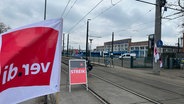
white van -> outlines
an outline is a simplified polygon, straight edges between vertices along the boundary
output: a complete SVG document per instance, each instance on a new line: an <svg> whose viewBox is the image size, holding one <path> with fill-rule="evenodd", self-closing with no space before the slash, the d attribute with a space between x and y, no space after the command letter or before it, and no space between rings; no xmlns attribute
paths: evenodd
<svg viewBox="0 0 184 104"><path fill-rule="evenodd" d="M131 58L131 56L134 58L136 58L136 54L134 53L126 53L122 54L120 57L119 55L119 59L124 58Z"/></svg>

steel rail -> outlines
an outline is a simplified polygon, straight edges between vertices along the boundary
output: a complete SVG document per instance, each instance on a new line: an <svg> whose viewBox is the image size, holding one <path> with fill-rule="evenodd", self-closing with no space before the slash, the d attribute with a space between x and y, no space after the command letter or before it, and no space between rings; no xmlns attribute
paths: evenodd
<svg viewBox="0 0 184 104"><path fill-rule="evenodd" d="M123 86L121 86L111 81L105 79L97 75L93 74L92 73L93 76L101 80L111 84L114 86L126 91L140 97L146 100L155 104L164 104L158 101L145 96L141 94L127 88Z"/></svg>
<svg viewBox="0 0 184 104"><path fill-rule="evenodd" d="M142 84L150 86L157 89L170 92L181 96L184 96L184 95L170 90L159 87L155 86L151 84L140 81L134 79L128 78L124 76L120 76L111 72L107 71L105 72L107 73L118 76L127 80L130 80L136 82L142 83ZM143 77L138 77L141 78ZM168 82L167 84L169 84ZM176 85L175 84L175 86L176 86ZM179 85L179 87L180 87L180 86Z"/></svg>
<svg viewBox="0 0 184 104"><path fill-rule="evenodd" d="M110 103L101 96L98 94L93 90L89 87L88 86L88 91L93 95L104 104L112 104ZM85 87L87 86L83 85L81 86Z"/></svg>

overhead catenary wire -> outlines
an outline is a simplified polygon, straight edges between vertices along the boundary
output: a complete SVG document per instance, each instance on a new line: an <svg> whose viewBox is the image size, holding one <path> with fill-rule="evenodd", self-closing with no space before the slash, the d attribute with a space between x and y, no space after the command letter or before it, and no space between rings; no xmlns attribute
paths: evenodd
<svg viewBox="0 0 184 104"><path fill-rule="evenodd" d="M122 32L121 31L130 31L131 30L131 31L139 32L141 30L141 31L145 31L145 29L147 29L147 27L141 28L140 29L133 29L133 28L125 28L118 31L116 31L116 33ZM135 25L136 27L141 27L141 26L146 24L154 23L155 21L152 21L148 23L141 23L141 24ZM170 19L173 20L173 19L176 19L181 17L184 16L184 14L172 19ZM178 14L183 12L178 12L174 14ZM162 19L165 19L165 18L162 18L162 16L161 17L157 17L157 18L162 18ZM174 15L173 13L172 15ZM166 21L169 22L170 20L169 21ZM163 24L162 22L161 24ZM147 14L147 13L146 13ZM169 15L168 15L169 16ZM165 22L166 23L166 22Z"/></svg>
<svg viewBox="0 0 184 104"><path fill-rule="evenodd" d="M101 15L105 13L113 7L120 3L122 0L120 0L117 2L113 5L112 5L98 14L92 18L91 17L91 21L96 19L97 18ZM85 25L87 24L85 23L83 23L80 27L84 26ZM76 29L71 32L74 32L78 29Z"/></svg>
<svg viewBox="0 0 184 104"><path fill-rule="evenodd" d="M141 28L140 29L135 29L135 30L132 29L128 29L128 30L126 29L121 30L121 31L130 31L130 30L135 32L140 32L140 30L142 31L145 31L146 29L149 29L147 27ZM172 20L174 20L180 18L184 16L184 14L181 15L174 18L172 18L165 22L163 23L161 23L163 25L163 24L166 24L168 22ZM139 26L144 25L144 24L139 25ZM152 23L154 23L154 21L152 21ZM157 17L157 18L160 18L160 17ZM176 24L177 26L178 24ZM118 33L117 31L116 33ZM150 22L151 23L151 22ZM175 23L175 22L174 22ZM137 25L138 26L138 25ZM178 28L178 27L177 27ZM120 31L119 32L120 32Z"/></svg>
<svg viewBox="0 0 184 104"><path fill-rule="evenodd" d="M163 17L161 18L165 19L169 17L174 16L178 14L182 13L184 12L177 12Z"/></svg>
<svg viewBox="0 0 184 104"><path fill-rule="evenodd" d="M117 4L119 2L123 0L119 0L117 3L113 3L113 0L111 0L111 5L113 5L113 6Z"/></svg>
<svg viewBox="0 0 184 104"><path fill-rule="evenodd" d="M125 28L121 30L116 32L117 33L121 32L122 31L133 31L137 33L137 32L144 31L149 28L146 27L144 27L139 29ZM154 23L156 21L152 21L152 22L141 24L136 25L137 27L141 27L142 25ZM172 20L172 19L169 20L163 23L161 23L162 25L167 23L168 22ZM154 28L153 26L152 28Z"/></svg>
<svg viewBox="0 0 184 104"><path fill-rule="evenodd" d="M182 9L174 8L167 6L165 7L172 10L174 10L184 12L184 10Z"/></svg>
<svg viewBox="0 0 184 104"><path fill-rule="evenodd" d="M119 1L113 5L101 12L93 18L90 20L94 20L95 19L109 10L113 7L121 2L123 0L121 0ZM127 30L126 31L130 30L134 31L138 31L141 29L137 30L139 29L126 28L124 29L115 31L115 32L119 32L123 31ZM152 21L148 23L142 23L135 26L137 27L147 24L154 23L154 21ZM149 8L148 12L145 13L145 15L146 15L151 12L154 8L150 9ZM87 23L85 23L81 26L83 26ZM138 17L137 21L139 19Z"/></svg>
<svg viewBox="0 0 184 104"><path fill-rule="evenodd" d="M122 0L119 0L119 1L113 4L113 5L101 12L97 15L94 17L90 19L93 20L95 19L109 10L113 7L120 3ZM149 10L145 15L152 11L154 8L153 8ZM137 25L136 26L144 25L142 23ZM87 23L85 23L81 26L79 27L81 27L85 25ZM79 21L77 25L82 21L82 19L80 22ZM120 31L116 31L118 32L122 31L121 29ZM72 32L74 32L73 30ZM112 4L112 1L111 2ZM152 23L152 22L151 21L151 23ZM144 22L144 24L145 24L145 23ZM147 24L147 23L146 22L146 24ZM71 31L70 30L70 32L71 32Z"/></svg>
<svg viewBox="0 0 184 104"><path fill-rule="evenodd" d="M117 31L115 32L127 31L132 30L132 31L136 30L137 31L146 29L147 28L138 29L140 30L129 28L125 28ZM183 10L175 8L170 7L166 7L173 10L180 11L176 13L175 14L183 13ZM141 0L135 0L138 1L143 2L149 4L156 5L156 4L148 2ZM171 20L179 18L184 16L184 14L182 15L181 15L177 17L171 19ZM140 26L145 24L146 23L142 23L135 26ZM153 21L154 22L149 22L151 23L155 22ZM169 16L171 16L170 14ZM158 18L160 18L159 16ZM174 15L174 14L173 13L173 15ZM161 16L161 18L162 18L162 17ZM165 17L164 16L164 18L165 18Z"/></svg>
<svg viewBox="0 0 184 104"><path fill-rule="evenodd" d="M74 2L66 14L65 17L67 17L67 16L76 3L78 1L76 0Z"/></svg>
<svg viewBox="0 0 184 104"><path fill-rule="evenodd" d="M93 18L92 19L92 20L98 17L107 11L115 5L114 3L112 6L103 11ZM71 30L74 30L75 27L83 20L82 18L80 22L79 20L79 23L78 22L76 26L74 24L74 28L72 26ZM148 24L149 23L142 23L141 25ZM152 11L150 10L149 10L148 13ZM140 25L139 23L138 25L135 26L140 26ZM155 21L151 22L152 23ZM84 25L86 24L85 22ZM180 12L182 12L181 10ZM112 1L111 2L112 4ZM85 17L84 16L84 18L85 18ZM131 27L131 29L132 29L132 28ZM138 29L138 31L139 31L139 30Z"/></svg>
<svg viewBox="0 0 184 104"><path fill-rule="evenodd" d="M142 2L147 4L156 5L156 4L149 2L141 0L134 0L137 1Z"/></svg>
<svg viewBox="0 0 184 104"><path fill-rule="evenodd" d="M137 30L138 31L140 30L129 28L125 28L123 29L115 31L118 33L122 31L133 30ZM141 23L134 26L135 28L135 26L138 27L139 27L146 24L154 23L154 21L150 21L152 22L145 23ZM150 9L149 8L148 12L147 12L143 15L146 15L151 12L154 8ZM139 20L139 18L136 19ZM128 24L127 26L129 26Z"/></svg>
<svg viewBox="0 0 184 104"><path fill-rule="evenodd" d="M120 30L115 31L115 33L119 33L123 31L128 31L139 32L141 29L141 31L145 31L147 28L148 27L144 27L140 29L133 29L133 27L129 28L125 28ZM135 27L141 27L142 25L154 23L156 21L150 21L152 22L145 23L141 23L134 26ZM147 10L149 11L144 14L146 15L153 10L153 8L149 10ZM139 19L139 18L138 17L138 19ZM127 24L127 26L128 26L128 25Z"/></svg>
<svg viewBox="0 0 184 104"><path fill-rule="evenodd" d="M172 20L180 18L184 16L184 14L181 15L173 18L169 19Z"/></svg>
<svg viewBox="0 0 184 104"><path fill-rule="evenodd" d="M135 31L145 30L147 28L138 29L128 28L124 28L124 29L116 31L115 32L128 31L130 30ZM142 23L135 26L137 27L147 24L154 23L154 21L147 23ZM177 9L169 7L169 9L180 11L175 14L178 14L183 12L179 9ZM182 16L178 16L177 18L172 18L174 19L176 19L183 16L181 15ZM146 14L152 11L153 10L149 10ZM140 0L135 0L138 1L142 1ZM94 20L96 18L95 16ZM152 2L151 4L153 5ZM108 7L107 10L109 9ZM163 17L158 17L161 18ZM112 5L114 5L113 3ZM101 15L100 13L99 15ZM111 2L112 4L112 1ZM110 8L111 8L111 7L110 6ZM103 12L102 11L102 13L103 13ZM98 15L97 14L97 16L98 16Z"/></svg>
<svg viewBox="0 0 184 104"><path fill-rule="evenodd" d="M104 1L102 0L96 4L91 10L80 19L77 23L72 26L68 32L69 33L80 23L84 18L85 20L85 16L86 18L94 9L98 7L98 5L102 3Z"/></svg>
<svg viewBox="0 0 184 104"><path fill-rule="evenodd" d="M64 14L71 0L68 0L67 4L64 9L61 16L62 18Z"/></svg>
<svg viewBox="0 0 184 104"><path fill-rule="evenodd" d="M122 0L119 0L117 3L113 4L112 5L112 0L111 1L112 6L111 6L104 10L94 17L91 19L94 20L95 19L109 10L113 7L120 3Z"/></svg>
<svg viewBox="0 0 184 104"><path fill-rule="evenodd" d="M129 28L125 28L121 30L115 32L118 33L122 31L130 31L130 30L135 32L144 31L149 28L145 27L142 27L144 28L137 29ZM136 27L141 27L142 25L154 23L156 21L150 21L152 22L144 23L136 25ZM169 19L167 22L161 23L162 25L170 21L181 17L184 16L184 14L175 18ZM159 18L161 17L156 17Z"/></svg>
<svg viewBox="0 0 184 104"><path fill-rule="evenodd" d="M173 8L166 5L165 7L169 9L179 11L184 12L184 10L183 9ZM134 0L137 1L142 2L147 4L156 5L156 4L149 2L141 0Z"/></svg>
<svg viewBox="0 0 184 104"><path fill-rule="evenodd" d="M102 13L98 15L94 18L92 19L94 19L104 13L110 9L114 6L121 2L122 0L118 1L117 3L113 4L114 5L110 7L105 10L106 11L100 12ZM119 32L124 31L131 30L135 31L133 30L138 31L140 30L135 30L134 28L134 30L131 28L127 28L123 29L115 31L116 33ZM142 23L135 26L140 26L141 25L153 23L154 21L147 23ZM145 15L152 11L154 8L150 9L147 13L146 11ZM139 19L140 18L136 19L139 20Z"/></svg>

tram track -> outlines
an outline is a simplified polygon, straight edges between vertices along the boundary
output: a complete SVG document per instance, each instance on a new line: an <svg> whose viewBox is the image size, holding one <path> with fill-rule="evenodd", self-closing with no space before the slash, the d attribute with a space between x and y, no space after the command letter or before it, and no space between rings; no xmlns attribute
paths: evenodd
<svg viewBox="0 0 184 104"><path fill-rule="evenodd" d="M135 92L137 96L141 95L140 97L142 96L152 100L156 103L154 104L174 104L176 100L178 103L176 104L183 104L184 94L183 92L184 88L184 87L167 83L166 81L166 83L157 79L151 79L147 77L138 76L134 76L134 74L130 77L131 74L127 74L127 73L122 74L121 72L113 70L114 69L110 70L106 69L106 67L99 65L101 66L98 66L98 68L99 69L92 72L95 73L94 76L96 75L100 76L102 80L104 79L111 83L112 82L115 86L119 86L125 88L125 91L127 88L129 92L130 89L130 92L133 91L133 94ZM158 93L158 92L162 95L158 97L155 96L158 96L154 94ZM130 85L135 85L137 86L138 83L138 86L140 87L136 87ZM139 88L144 89L146 89L144 90L139 90ZM110 76L114 76L111 80ZM162 96L164 95L168 96L166 97ZM119 79L117 80L112 80L114 79ZM131 84L133 83L137 83L137 84ZM99 68L99 67L103 67L101 68ZM149 90L146 90L148 88ZM153 90L149 91L151 89ZM169 103L172 102L174 102L173 103ZM151 94L154 93L153 95ZM150 102L152 102L151 100ZM102 72L99 72L100 71Z"/></svg>
<svg viewBox="0 0 184 104"><path fill-rule="evenodd" d="M127 77L122 75L116 74L106 70L107 71L103 70L104 71L100 70L99 71L105 72L118 77L131 81L137 82L145 85L148 86L161 90L169 92L175 94L179 95L183 97L184 97L184 94L182 92L180 93L174 91L164 88L158 86L148 83L147 83L143 81L137 80L138 78L143 79L142 77L137 77L136 75L137 78L134 77L134 78ZM145 79L145 78L144 77L144 79ZM158 82L158 81L157 80L157 82ZM179 87L180 87L180 86L179 85Z"/></svg>
<svg viewBox="0 0 184 104"><path fill-rule="evenodd" d="M135 95L140 97L148 101L153 103L154 104L162 104L162 103L158 101L145 96L132 90L128 89L128 88L117 84L111 81L104 79L104 78L94 74L92 74L93 76L108 83L114 86L116 86L116 87L128 92Z"/></svg>
<svg viewBox="0 0 184 104"><path fill-rule="evenodd" d="M101 80L114 86L120 89L128 92L141 98L146 100L147 101L148 101L154 104L164 104L156 100L143 95L128 88L117 84L116 83L103 78L104 77L101 77L97 75L90 73L91 75ZM96 97L104 104L112 104L110 103L97 93L92 89L89 87L88 88L90 93L91 93ZM66 59L61 61L63 62L62 63L68 66L68 60Z"/></svg>

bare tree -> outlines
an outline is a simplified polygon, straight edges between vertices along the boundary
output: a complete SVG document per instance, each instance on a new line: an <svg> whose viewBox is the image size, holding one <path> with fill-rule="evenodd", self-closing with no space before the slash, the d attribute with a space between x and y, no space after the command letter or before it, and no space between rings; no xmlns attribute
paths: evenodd
<svg viewBox="0 0 184 104"><path fill-rule="evenodd" d="M12 29L10 27L1 22L0 23L0 34L7 31L8 29Z"/></svg>
<svg viewBox="0 0 184 104"><path fill-rule="evenodd" d="M183 10L184 8L184 0L178 0L178 4Z"/></svg>

